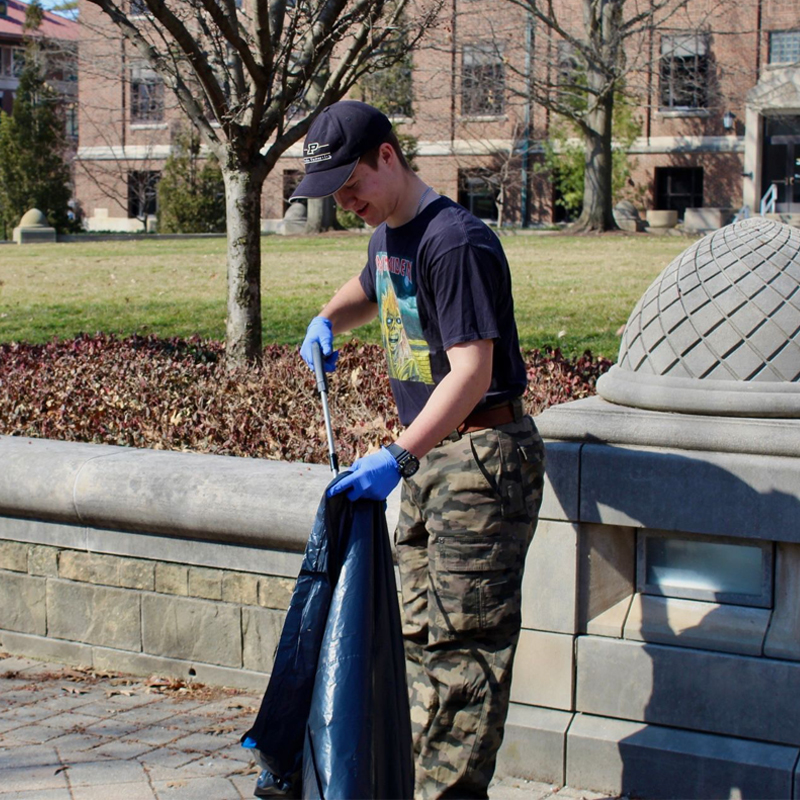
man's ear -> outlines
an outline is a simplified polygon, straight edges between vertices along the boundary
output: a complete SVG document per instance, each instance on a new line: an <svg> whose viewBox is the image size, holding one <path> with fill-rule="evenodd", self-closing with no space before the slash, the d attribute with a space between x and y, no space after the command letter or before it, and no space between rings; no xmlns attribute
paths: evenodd
<svg viewBox="0 0 800 800"><path fill-rule="evenodd" d="M396 154L392 145L387 142L383 142L379 148L379 159L385 166L391 166L394 161L396 161Z"/></svg>

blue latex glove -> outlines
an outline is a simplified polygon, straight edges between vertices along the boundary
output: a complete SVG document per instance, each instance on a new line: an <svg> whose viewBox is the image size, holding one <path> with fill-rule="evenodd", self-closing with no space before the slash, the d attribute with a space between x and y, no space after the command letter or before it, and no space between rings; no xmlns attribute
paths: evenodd
<svg viewBox="0 0 800 800"><path fill-rule="evenodd" d="M329 497L345 492L351 501L362 499L379 500L385 500L401 479L400 472L396 459L384 447L377 452L356 460L348 473L327 492Z"/></svg>
<svg viewBox="0 0 800 800"><path fill-rule="evenodd" d="M317 316L312 319L307 329L306 335L300 350L301 356L312 370L314 369L312 350L313 342L319 342L322 351L324 367L326 372L333 372L340 353L333 350L333 337L331 321L325 317Z"/></svg>

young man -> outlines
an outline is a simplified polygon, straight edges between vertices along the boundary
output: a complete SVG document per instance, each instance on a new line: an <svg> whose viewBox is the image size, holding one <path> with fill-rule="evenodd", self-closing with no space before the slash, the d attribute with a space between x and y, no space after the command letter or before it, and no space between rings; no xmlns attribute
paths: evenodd
<svg viewBox="0 0 800 800"><path fill-rule="evenodd" d="M334 336L379 316L392 391L405 429L393 444L358 460L333 490L353 498L385 499L403 477L400 520L395 537L400 572L416 773L416 793L418 798L486 798L507 714L512 663L520 629L521 581L526 552L535 528L542 494L544 447L531 419L523 415L520 398L526 386L526 370L519 351L508 264L497 236L459 205L435 193L407 166L388 119L374 108L354 101L342 101L324 109L309 129L304 148L306 173L292 199L333 195L339 205L374 226L364 270L345 284L310 324L300 353L310 366L312 342L320 342L328 371L335 369Z"/></svg>

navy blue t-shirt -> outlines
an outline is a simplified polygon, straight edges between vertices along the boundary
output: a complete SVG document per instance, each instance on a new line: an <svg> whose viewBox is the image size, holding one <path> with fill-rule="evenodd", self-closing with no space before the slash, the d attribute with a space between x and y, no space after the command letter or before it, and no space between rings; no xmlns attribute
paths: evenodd
<svg viewBox="0 0 800 800"><path fill-rule="evenodd" d="M427 206L414 219L395 229L381 223L370 239L367 263L359 278L367 297L377 303L391 386L402 424L408 425L416 418L436 386L450 370L446 350L458 343L494 339L494 349L491 387L477 408L494 405L521 395L526 387L526 370L520 352L513 308L510 270L499 239L486 225L456 203L442 196Z"/></svg>

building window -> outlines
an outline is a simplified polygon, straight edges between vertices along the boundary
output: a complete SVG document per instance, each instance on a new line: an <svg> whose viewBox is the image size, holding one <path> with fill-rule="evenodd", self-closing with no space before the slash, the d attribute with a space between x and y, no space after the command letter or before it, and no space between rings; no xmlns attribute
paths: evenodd
<svg viewBox="0 0 800 800"><path fill-rule="evenodd" d="M77 104L72 103L65 106L65 131L67 136L74 139L78 139L78 111Z"/></svg>
<svg viewBox="0 0 800 800"><path fill-rule="evenodd" d="M708 104L709 61L707 36L699 34L678 34L661 37L661 106L666 109L705 108Z"/></svg>
<svg viewBox="0 0 800 800"><path fill-rule="evenodd" d="M641 531L637 543L637 590L646 594L769 608L772 603L773 550L770 542L745 541L719 537L688 536L658 531Z"/></svg>
<svg viewBox="0 0 800 800"><path fill-rule="evenodd" d="M483 168L474 169L458 169L458 202L478 218L488 222L496 222L498 218L498 212L495 200L496 194L496 178L490 170Z"/></svg>
<svg viewBox="0 0 800 800"><path fill-rule="evenodd" d="M683 219L686 208L699 208L703 206L703 169L699 167L655 167L655 209L660 210L677 210L679 218Z"/></svg>
<svg viewBox="0 0 800 800"><path fill-rule="evenodd" d="M496 50L490 46L465 46L462 55L462 77L461 110L463 116L498 116L503 114L505 109L505 71L502 59Z"/></svg>
<svg viewBox="0 0 800 800"><path fill-rule="evenodd" d="M128 176L128 217L142 219L157 214L157 188L161 175L159 171L129 171Z"/></svg>
<svg viewBox="0 0 800 800"><path fill-rule="evenodd" d="M133 123L162 122L164 117L164 86L160 77L149 67L142 65L132 67L131 74L131 120Z"/></svg>
<svg viewBox="0 0 800 800"><path fill-rule="evenodd" d="M774 31L769 33L769 64L775 64L796 63L800 62L800 30L793 31Z"/></svg>
<svg viewBox="0 0 800 800"><path fill-rule="evenodd" d="M0 0L0 17L7 17L8 13L8 7L7 0Z"/></svg>
<svg viewBox="0 0 800 800"><path fill-rule="evenodd" d="M0 76L5 77L19 77L24 66L25 60L25 51L23 48L9 47L0 47Z"/></svg>
<svg viewBox="0 0 800 800"><path fill-rule="evenodd" d="M149 14L149 10L146 4L145 0L130 0L129 7L129 13L131 17L141 16L145 16Z"/></svg>

